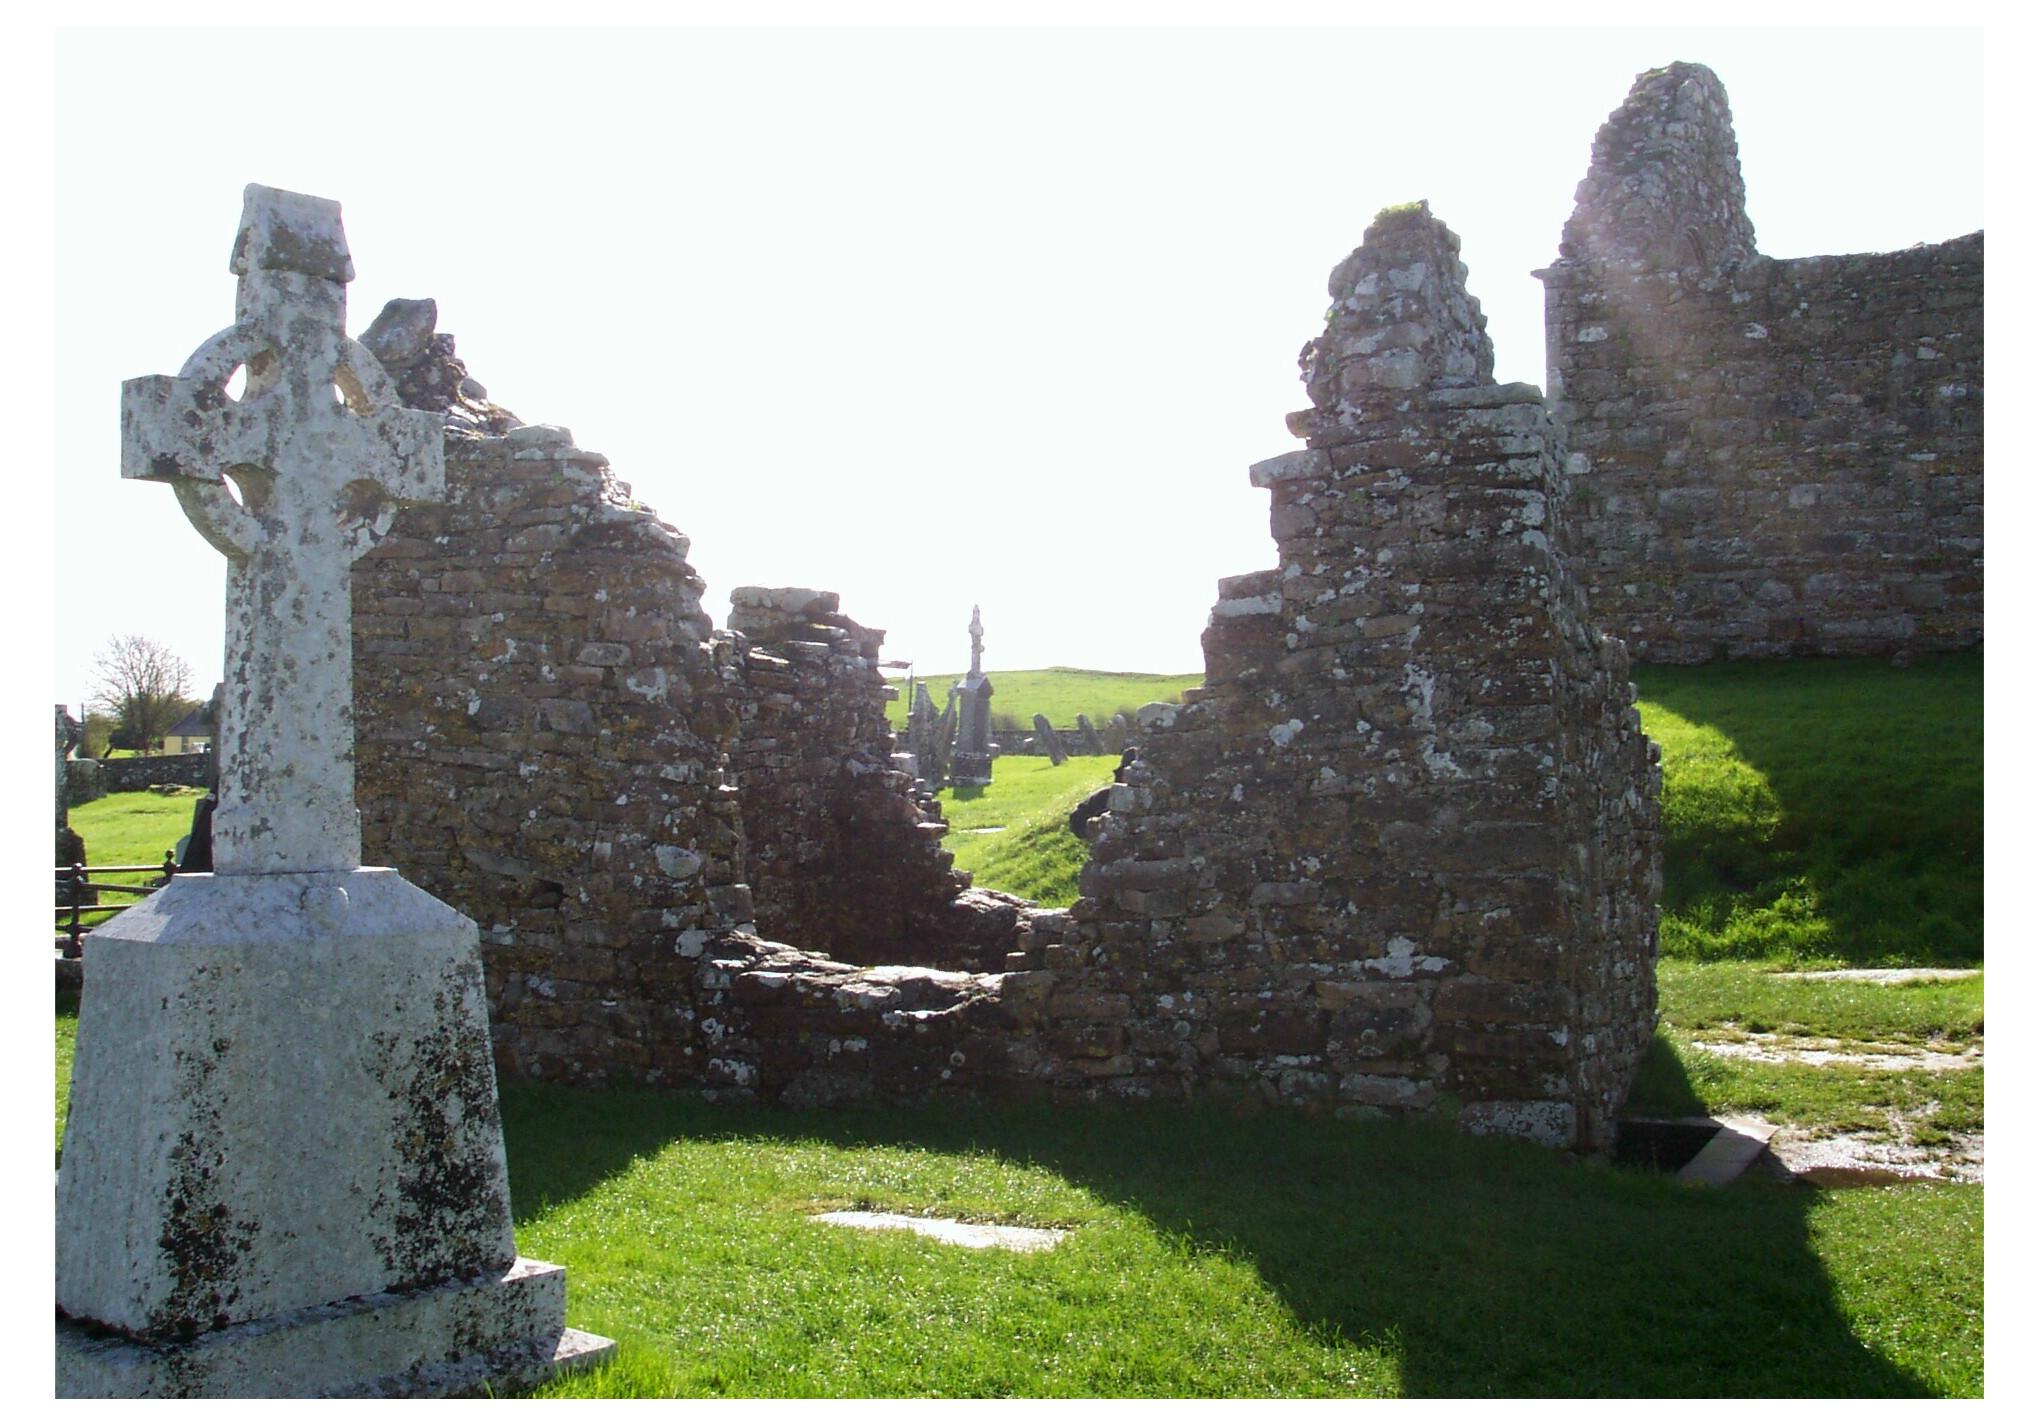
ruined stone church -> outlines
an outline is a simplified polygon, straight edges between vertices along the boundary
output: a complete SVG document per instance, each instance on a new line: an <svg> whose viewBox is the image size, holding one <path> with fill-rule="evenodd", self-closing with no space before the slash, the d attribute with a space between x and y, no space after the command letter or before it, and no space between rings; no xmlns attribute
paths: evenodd
<svg viewBox="0 0 2044 1424"><path fill-rule="evenodd" d="M1250 471L1271 497L1272 567L1223 579L1204 638L1206 679L1178 705L1154 707L1095 832L1080 901L1067 913L972 889L951 867L933 807L892 763L878 633L816 589L741 589L720 627L678 533L560 425L520 423L467 374L429 303L394 304L364 336L407 405L443 414L448 502L409 510L355 572L354 658L364 850L479 922L499 1071L579 1083L616 1080L789 1106L939 1098L1268 1102L1336 1114L1448 1111L1466 1126L1591 1151L1605 1146L1653 1026L1659 852L1657 755L1632 708L1631 661L1950 650L1982 641L1982 236L1884 255L1776 260L1755 252L1726 94L1708 69L1680 64L1644 75L1601 132L1546 285L1549 389L1500 384L1453 233L1423 203L1384 211L1329 279L1333 307L1301 359L1309 406L1287 419L1302 444Z"/></svg>

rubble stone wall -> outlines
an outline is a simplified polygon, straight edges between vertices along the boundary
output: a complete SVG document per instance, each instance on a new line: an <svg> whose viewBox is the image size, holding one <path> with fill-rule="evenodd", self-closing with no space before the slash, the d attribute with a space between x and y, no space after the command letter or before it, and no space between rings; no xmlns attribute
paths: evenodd
<svg viewBox="0 0 2044 1424"><path fill-rule="evenodd" d="M763 936L836 960L865 965L905 963L956 970L999 970L1014 945L1015 899L972 891L941 843L947 828L934 802L912 795L913 777L893 767L894 742L885 707L895 695L878 668L883 632L865 628L841 613L837 594L808 589L741 588L734 592L730 629L741 640L739 722L733 769L741 794L758 928Z"/></svg>
<svg viewBox="0 0 2044 1424"><path fill-rule="evenodd" d="M449 433L446 503L402 511L389 537L356 566L354 583L358 793L367 862L388 864L479 922L499 1071L578 1082L692 1083L709 1073L715 1045L696 1016L692 982L709 937L751 923L738 792L729 782L731 648L714 641L684 537L632 502L601 456L575 447L565 429L529 425L500 436Z"/></svg>
<svg viewBox="0 0 2044 1424"><path fill-rule="evenodd" d="M99 795L144 790L153 785L203 785L207 777L209 758L206 753L101 759L97 762ZM73 797L72 804L78 804L78 798Z"/></svg>
<svg viewBox="0 0 2044 1424"><path fill-rule="evenodd" d="M1331 325L1301 358L1315 408L1292 419L1309 448L1256 466L1252 480L1271 491L1278 568L1224 582L1205 637L1207 681L1180 706L1145 709L1150 730L1102 822L1069 931L1043 952L1054 981L1042 1014L1059 1084L1092 1097L1172 1097L1199 1091L1348 1112L1454 1109L1466 1125L1572 1146L1604 1146L1652 1027L1659 868L1656 750L1640 733L1622 645L1593 631L1565 561L1564 516L1570 492L1558 433L1535 388L1492 383L1489 345L1450 233L1421 206L1384 213L1330 282Z"/></svg>
<svg viewBox="0 0 2044 1424"><path fill-rule="evenodd" d="M1452 235L1421 206L1385 214L1334 276L1331 324L1301 359L1315 407L1292 419L1308 446L1252 472L1272 493L1278 568L1225 582L1206 637L1207 679L1182 705L1146 709L1146 739L1099 820L1081 902L1068 914L966 889L937 842L942 828L893 764L879 638L815 589L740 589L728 632L712 629L682 539L561 430L502 421L479 393L449 426L449 502L407 512L355 575L359 781L366 849L480 922L499 1066L510 1075L684 1086L716 1098L801 1105L939 1097L1166 1100L1201 1094L1343 1112L1454 1110L1466 1125L1577 1147L1603 1147L1651 1027L1658 857L1653 748L1638 732L1621 645L1592 631L1565 562L1569 484L1553 420L1531 387L1499 387ZM423 361L453 361L431 337Z"/></svg>
<svg viewBox="0 0 2044 1424"><path fill-rule="evenodd" d="M1936 651L1977 646L1983 639L1984 237L1979 233L1901 252L1779 260L1755 252L1725 90L1707 68L1678 64L1643 76L1600 134L1556 263L1546 271L1549 398L1568 432L1584 585L1593 615L1643 662Z"/></svg>
<svg viewBox="0 0 2044 1424"><path fill-rule="evenodd" d="M601 455L577 448L566 429L518 424L463 368L431 302L395 301L364 336L411 405L446 414L447 502L403 511L354 575L357 788L367 861L388 864L479 922L498 1070L510 1076L692 1088L717 1096L758 1096L763 1067L785 1072L798 1045L748 1039L733 1017L763 1003L757 977L730 996L734 954L808 966L834 984L885 958L911 958L921 967L880 970L875 984L826 1003L856 1030L902 993L920 1003L1006 965L1024 902L971 888L950 866L934 801L918 800L893 764L877 633L839 614L837 595L810 590L743 589L729 631L712 627L684 537L635 500ZM885 1077L866 1092L919 1093L928 1085L907 1051L874 1055ZM757 937L756 926L797 941L801 951Z"/></svg>
<svg viewBox="0 0 2044 1424"><path fill-rule="evenodd" d="M1331 278L1329 325L1300 357L1311 406L1289 422L1306 447L1254 467L1270 494L1276 567L1223 581L1206 633L1204 686L1145 711L1069 913L965 889L941 847L935 809L894 765L875 632L816 590L741 589L728 631L711 627L683 540L558 428L521 426L461 369L429 303L395 303L364 338L413 404L447 413L450 503L408 513L356 573L358 766L366 849L480 921L500 1068L515 1075L688 1087L714 1098L803 1106L937 1097L1170 1100L1199 1095L1345 1114L1441 1111L1470 1127L1592 1150L1605 1146L1652 1027L1660 870L1657 751L1639 731L1627 656L1661 660L1961 646L1980 639L1980 238L1880 256L1773 261L1755 252L1723 86L1697 66L1645 75L1598 141L1548 285L1551 401L1529 386L1500 386L1453 235L1422 205L1385 212Z"/></svg>

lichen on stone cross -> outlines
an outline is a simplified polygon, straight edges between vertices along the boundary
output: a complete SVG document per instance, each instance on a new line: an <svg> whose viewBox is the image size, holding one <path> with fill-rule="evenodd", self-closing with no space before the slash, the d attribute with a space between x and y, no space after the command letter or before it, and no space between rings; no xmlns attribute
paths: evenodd
<svg viewBox="0 0 2044 1424"><path fill-rule="evenodd" d="M238 277L235 324L199 345L177 376L130 379L122 391L122 476L169 483L192 524L229 560L219 806L213 820L215 874L350 870L360 864L359 822L354 803L350 582L352 563L386 532L398 505L437 499L446 487L440 421L431 413L405 410L375 357L345 334L346 284L354 277L337 202L249 184L229 270ZM227 388L237 369L247 376L238 399Z"/></svg>

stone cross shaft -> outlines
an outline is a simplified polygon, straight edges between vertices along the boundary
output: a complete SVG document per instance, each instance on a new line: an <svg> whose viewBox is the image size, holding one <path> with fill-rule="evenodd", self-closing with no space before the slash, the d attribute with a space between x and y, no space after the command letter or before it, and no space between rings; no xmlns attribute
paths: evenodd
<svg viewBox="0 0 2044 1424"><path fill-rule="evenodd" d="M170 483L187 517L229 561L219 806L213 818L215 874L352 870L360 865L360 834L354 794L350 583L352 563L381 537L399 505L439 498L445 490L441 422L435 414L404 409L374 356L345 334L346 284L353 276L337 203L250 184L230 266L238 280L235 324L200 345L176 377L144 377L123 383L121 475ZM227 388L238 368L247 378L238 399Z"/></svg>

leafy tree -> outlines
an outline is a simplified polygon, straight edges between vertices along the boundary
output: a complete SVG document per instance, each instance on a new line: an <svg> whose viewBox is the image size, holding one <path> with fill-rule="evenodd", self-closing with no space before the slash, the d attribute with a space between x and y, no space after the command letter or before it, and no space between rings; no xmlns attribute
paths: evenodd
<svg viewBox="0 0 2044 1424"><path fill-rule="evenodd" d="M75 754L82 758L103 759L111 746L112 739L118 729L118 720L109 713L89 709L83 723L83 733Z"/></svg>
<svg viewBox="0 0 2044 1424"><path fill-rule="evenodd" d="M159 747L170 728L197 704L186 693L191 674L187 663L166 648L145 637L131 635L112 638L96 664L91 706L114 720L115 728L109 739L113 746L147 751Z"/></svg>

